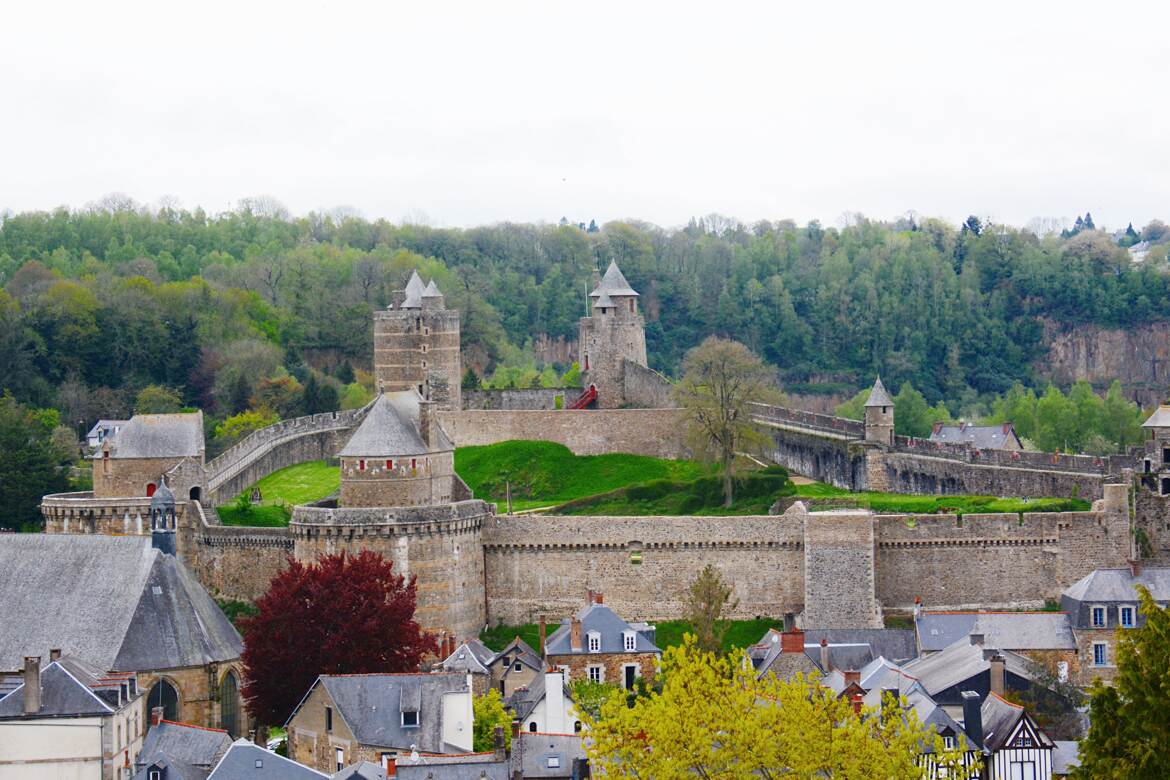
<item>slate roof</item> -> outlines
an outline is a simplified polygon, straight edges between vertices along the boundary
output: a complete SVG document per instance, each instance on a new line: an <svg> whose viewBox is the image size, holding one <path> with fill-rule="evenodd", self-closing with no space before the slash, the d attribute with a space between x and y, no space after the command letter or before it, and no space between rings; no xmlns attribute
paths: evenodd
<svg viewBox="0 0 1170 780"><path fill-rule="evenodd" d="M368 761L360 761L355 764L346 767L332 775L332 780L386 780L387 777L386 770L381 766Z"/></svg>
<svg viewBox="0 0 1170 780"><path fill-rule="evenodd" d="M493 665L499 660L509 657L511 662L519 661L539 672L543 672L545 665L540 656L517 635L510 644L489 659L487 666Z"/></svg>
<svg viewBox="0 0 1170 780"><path fill-rule="evenodd" d="M909 629L809 629L804 632L806 652L816 664L820 662L820 643L822 639L828 640L831 666L852 671L860 669L879 655L899 663L914 658L918 654L914 632Z"/></svg>
<svg viewBox="0 0 1170 780"><path fill-rule="evenodd" d="M489 672L488 664L498 655L476 638L466 641L457 647L441 664L444 671L455 671L485 674Z"/></svg>
<svg viewBox="0 0 1170 780"><path fill-rule="evenodd" d="M206 767L205 775L219 761L229 748L233 741L227 731L162 720L158 725L151 726L147 734L140 755L144 758L161 754L170 759L190 765ZM146 762L139 760L137 765L141 766Z"/></svg>
<svg viewBox="0 0 1170 780"><path fill-rule="evenodd" d="M1015 651L1038 650L1075 650L1077 646L1072 632L1069 614L1061 612L922 612L915 620L919 646L923 653L940 651L961 640L969 641L969 634L983 634L985 646Z"/></svg>
<svg viewBox="0 0 1170 780"><path fill-rule="evenodd" d="M420 298L431 298L442 297L442 294L439 290L433 278L427 285Z"/></svg>
<svg viewBox="0 0 1170 780"><path fill-rule="evenodd" d="M382 393L378 398L360 425L339 454L343 457L389 458L414 455L422 455L432 451L423 440L419 431L419 395L413 390ZM434 451L453 450L453 445L440 427L440 441L435 444Z"/></svg>
<svg viewBox="0 0 1170 780"><path fill-rule="evenodd" d="M939 652L917 658L903 665L904 671L918 679L931 696L935 696L942 691L964 682L990 669L990 652L977 645L973 645L967 640L962 640ZM1030 660L1009 650L996 649L1005 658L1005 672L1027 679L1031 679Z"/></svg>
<svg viewBox="0 0 1170 780"><path fill-rule="evenodd" d="M513 709L516 714L515 720L523 721L527 719L546 695L546 676L543 672L535 676L533 680L527 687L516 690L507 701L507 705ZM566 701L573 703L571 688L562 679L563 694Z"/></svg>
<svg viewBox="0 0 1170 780"><path fill-rule="evenodd" d="M204 449L203 421L202 412L191 413L134 415L121 429L113 439L109 439L111 458L127 459L174 458L200 455Z"/></svg>
<svg viewBox="0 0 1170 780"><path fill-rule="evenodd" d="M1163 428L1170 427L1170 405L1162 404L1155 411L1142 425L1143 428Z"/></svg>
<svg viewBox="0 0 1170 780"><path fill-rule="evenodd" d="M602 291L593 305L593 308L599 308L603 309L610 308L614 308L616 305L609 295L607 291L603 290Z"/></svg>
<svg viewBox="0 0 1170 780"><path fill-rule="evenodd" d="M114 419L99 419L86 434L86 438L94 438L98 437L100 432L104 430L109 431L107 438L112 435L114 430L126 425L130 420Z"/></svg>
<svg viewBox="0 0 1170 780"><path fill-rule="evenodd" d="M865 404L865 407L890 407L895 404L887 392L879 376L877 377Z"/></svg>
<svg viewBox="0 0 1170 780"><path fill-rule="evenodd" d="M615 261L612 260L603 278L594 290L590 293L590 297L598 297L607 292L611 296L639 296L639 294L631 288Z"/></svg>
<svg viewBox="0 0 1170 780"><path fill-rule="evenodd" d="M1070 774L1072 769L1079 766L1079 743L1075 741L1069 741L1055 740L1054 749L1051 757L1053 774L1061 776Z"/></svg>
<svg viewBox="0 0 1170 780"><path fill-rule="evenodd" d="M83 658L97 669L141 671L193 666L237 659L242 649L242 638L189 570L180 561L153 548L149 537L89 535L0 534L0 624L0 670L21 670L24 656L44 655L49 648L59 648L67 655Z"/></svg>
<svg viewBox="0 0 1170 780"><path fill-rule="evenodd" d="M402 674L320 675L305 698L319 685L323 685L337 711L360 744L409 750L413 744L420 751L439 753L448 752L442 738L442 698L444 694L465 692L469 690L466 675L460 673ZM403 728L401 721L403 709L418 711L419 726ZM289 719L290 723L300 709L299 704Z"/></svg>
<svg viewBox="0 0 1170 780"><path fill-rule="evenodd" d="M994 693L989 693L981 705L981 715L984 738L984 747L991 752L997 752L1012 735L1018 722L1026 717L1025 707L1008 702ZM1037 739L1037 747L1052 747L1053 743L1044 732L1033 726Z"/></svg>
<svg viewBox="0 0 1170 780"><path fill-rule="evenodd" d="M150 780L150 770L161 770L161 780L206 780L211 769L193 765L160 753L150 754L140 753L140 760L135 763L141 768L132 776L131 780Z"/></svg>
<svg viewBox="0 0 1170 780"><path fill-rule="evenodd" d="M1135 586L1140 584L1146 587L1156 601L1162 602L1170 600L1170 568L1143 567L1135 577L1129 568L1112 568L1095 570L1065 590L1062 595L1071 599L1084 602L1137 602Z"/></svg>
<svg viewBox="0 0 1170 780"><path fill-rule="evenodd" d="M271 778L275 780L315 780L329 776L260 747L242 738L233 743L222 759L209 776L207 780L249 780L253 778Z"/></svg>
<svg viewBox="0 0 1170 780"><path fill-rule="evenodd" d="M91 687L97 680L85 673L80 679L59 660L41 669L41 708L33 718L100 716L112 715L118 708L116 703L110 703ZM0 720L24 718L24 680L0 700Z"/></svg>
<svg viewBox="0 0 1170 780"><path fill-rule="evenodd" d="M658 653L662 651L652 642L653 627L643 623L630 624L619 617L614 611L604 604L592 603L581 609L576 616L581 622L581 632L582 650L573 650L571 646L571 625L568 619L562 621L559 627L546 639L545 648L546 657L553 655L567 655L575 653L588 654L588 634L592 631L600 633L600 653L620 653L629 652L624 649L624 632L632 629L635 633L636 642L634 653Z"/></svg>
<svg viewBox="0 0 1170 780"><path fill-rule="evenodd" d="M415 295L421 298L426 291L426 286L422 281L416 269L412 273L404 289L408 297Z"/></svg>
<svg viewBox="0 0 1170 780"><path fill-rule="evenodd" d="M585 758L582 736L523 732L513 739L513 757L517 752L521 755L520 767L523 778L543 778L570 777L573 760L577 758ZM549 768L547 759L551 756L558 756L560 768ZM517 751L516 741L521 742Z"/></svg>
<svg viewBox="0 0 1170 780"><path fill-rule="evenodd" d="M484 754L400 756L396 762L396 779L401 780L478 780L482 778L489 780L509 780L510 762L496 760L493 752Z"/></svg>
<svg viewBox="0 0 1170 780"><path fill-rule="evenodd" d="M929 441L963 444L969 444L978 449L1008 449L1013 446L1019 448L1021 444L1011 422L998 425L978 426L964 423L956 426L952 425L935 424L929 437Z"/></svg>

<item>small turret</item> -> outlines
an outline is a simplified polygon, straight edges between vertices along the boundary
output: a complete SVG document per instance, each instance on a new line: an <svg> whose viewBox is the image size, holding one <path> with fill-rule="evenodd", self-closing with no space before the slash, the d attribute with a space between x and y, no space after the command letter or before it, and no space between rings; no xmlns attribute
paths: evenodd
<svg viewBox="0 0 1170 780"><path fill-rule="evenodd" d="M874 442L892 446L894 439L894 403L885 388L879 376L876 380L865 404L864 418L865 438L866 442Z"/></svg>
<svg viewBox="0 0 1170 780"><path fill-rule="evenodd" d="M167 485L164 476L151 498L150 507L152 546L164 553L176 555L176 504L174 494Z"/></svg>

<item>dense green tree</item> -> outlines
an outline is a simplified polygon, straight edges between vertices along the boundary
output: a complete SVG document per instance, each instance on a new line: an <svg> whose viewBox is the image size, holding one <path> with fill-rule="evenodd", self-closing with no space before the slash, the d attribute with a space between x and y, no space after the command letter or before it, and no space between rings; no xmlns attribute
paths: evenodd
<svg viewBox="0 0 1170 780"><path fill-rule="evenodd" d="M137 394L134 406L134 413L139 414L170 413L179 412L182 408L182 400L177 392L169 388L157 385L148 385Z"/></svg>
<svg viewBox="0 0 1170 780"><path fill-rule="evenodd" d="M4 512L0 514L0 528L15 529L40 527L42 521L38 506L43 495L67 490L69 485L66 464L76 453L62 451L59 443L54 443L53 433L58 424L59 417L55 410L37 412L22 408L10 394L0 395L0 506L4 506Z"/></svg>

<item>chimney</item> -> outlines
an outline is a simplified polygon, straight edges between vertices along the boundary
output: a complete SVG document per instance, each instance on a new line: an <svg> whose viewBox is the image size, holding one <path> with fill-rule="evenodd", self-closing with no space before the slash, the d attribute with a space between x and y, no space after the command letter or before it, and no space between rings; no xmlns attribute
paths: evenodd
<svg viewBox="0 0 1170 780"><path fill-rule="evenodd" d="M604 594L601 592L594 592L594 604L604 604Z"/></svg>
<svg viewBox="0 0 1170 780"><path fill-rule="evenodd" d="M783 624L783 632L792 632L796 627L794 613L790 612L784 613Z"/></svg>
<svg viewBox="0 0 1170 780"><path fill-rule="evenodd" d="M582 640L582 628L580 620L573 616L570 623L570 631L571 651L578 652L583 649Z"/></svg>
<svg viewBox="0 0 1170 780"><path fill-rule="evenodd" d="M964 691L961 693L963 712L963 724L971 749L980 750L983 746L983 730L979 694L973 691Z"/></svg>
<svg viewBox="0 0 1170 780"><path fill-rule="evenodd" d="M493 745L496 761L502 761L506 760L506 754L504 733L502 724L494 727L493 738Z"/></svg>
<svg viewBox="0 0 1170 780"><path fill-rule="evenodd" d="M1131 576L1135 578L1139 576L1141 572L1141 565L1139 560L1134 559L1132 560L1127 560Z"/></svg>
<svg viewBox="0 0 1170 780"><path fill-rule="evenodd" d="M860 685L860 671L845 671L844 676L846 685L855 683Z"/></svg>
<svg viewBox="0 0 1170 780"><path fill-rule="evenodd" d="M34 715L39 713L42 707L41 698L41 672L40 668L41 660L40 656L24 658L24 715Z"/></svg>
<svg viewBox="0 0 1170 780"><path fill-rule="evenodd" d="M913 614L915 618L919 617L923 608L922 597L916 596L913 610Z"/></svg>
<svg viewBox="0 0 1170 780"><path fill-rule="evenodd" d="M786 631L781 634L781 652L786 654L793 653L803 653L805 649L805 643L803 631L797 629L789 631Z"/></svg>
<svg viewBox="0 0 1170 780"><path fill-rule="evenodd" d="M854 693L851 699L851 704L856 715L860 716L862 711L863 703L863 696L859 693Z"/></svg>
<svg viewBox="0 0 1170 780"><path fill-rule="evenodd" d="M49 659L51 663L57 661L61 656L62 652L60 648L54 648L50 650Z"/></svg>
<svg viewBox="0 0 1170 780"><path fill-rule="evenodd" d="M990 679L991 692L1001 696L1005 695L1005 657L997 653L990 660Z"/></svg>
<svg viewBox="0 0 1170 780"><path fill-rule="evenodd" d="M587 589L587 604L591 606L594 602L595 604L594 599L595 595L593 589Z"/></svg>
<svg viewBox="0 0 1170 780"><path fill-rule="evenodd" d="M823 672L827 674L830 670L829 653L828 640L823 638L820 643L820 663Z"/></svg>
<svg viewBox="0 0 1170 780"><path fill-rule="evenodd" d="M438 416L435 409L435 402L427 400L419 400L419 434L430 450L437 449L439 440L438 429Z"/></svg>
<svg viewBox="0 0 1170 780"><path fill-rule="evenodd" d="M545 615L541 615L539 623L539 644L538 653L543 660L545 657L545 649L547 630Z"/></svg>
<svg viewBox="0 0 1170 780"><path fill-rule="evenodd" d="M151 726L157 726L163 721L164 708L160 706L151 708Z"/></svg>
<svg viewBox="0 0 1170 780"><path fill-rule="evenodd" d="M985 642L985 635L982 633L971 633L969 636L970 645L983 647Z"/></svg>

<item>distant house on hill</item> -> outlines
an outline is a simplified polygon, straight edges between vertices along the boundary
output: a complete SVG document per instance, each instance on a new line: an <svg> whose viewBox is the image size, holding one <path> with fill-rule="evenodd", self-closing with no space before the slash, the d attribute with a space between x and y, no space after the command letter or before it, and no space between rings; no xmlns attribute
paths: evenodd
<svg viewBox="0 0 1170 780"><path fill-rule="evenodd" d="M1129 247L1128 250L1130 258L1133 263L1140 263L1144 262L1151 248L1151 241L1142 241Z"/></svg>
<svg viewBox="0 0 1170 780"><path fill-rule="evenodd" d="M968 444L977 449L984 450L1007 450L1020 451L1024 449L1021 441L1015 431L1012 422L989 426L976 426L964 422L957 425L947 425L943 423L935 423L929 439L932 441L953 444Z"/></svg>

